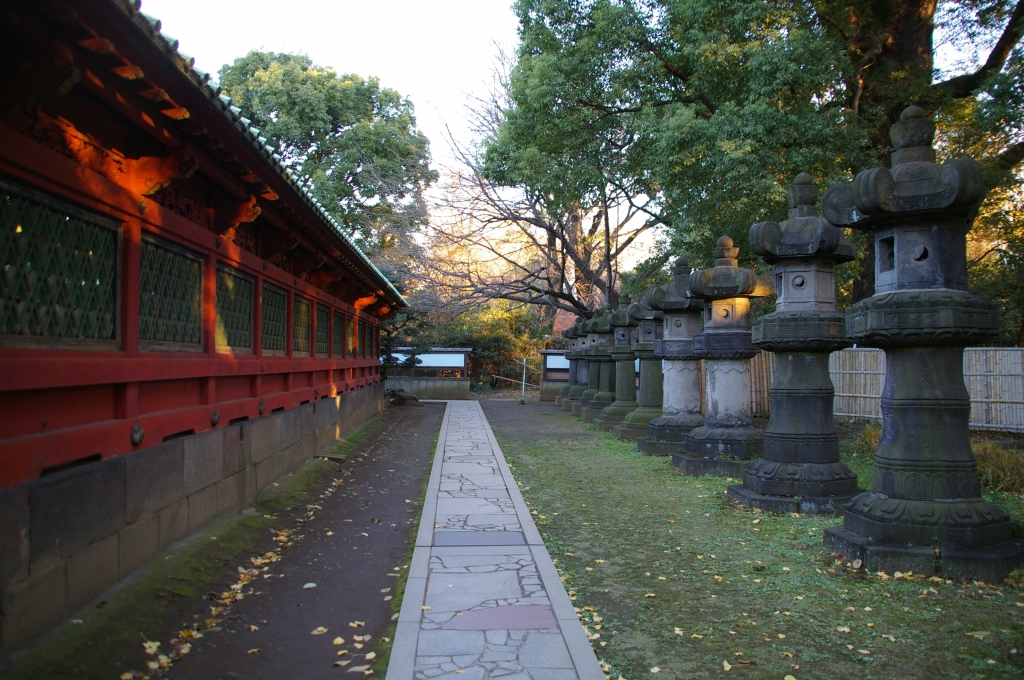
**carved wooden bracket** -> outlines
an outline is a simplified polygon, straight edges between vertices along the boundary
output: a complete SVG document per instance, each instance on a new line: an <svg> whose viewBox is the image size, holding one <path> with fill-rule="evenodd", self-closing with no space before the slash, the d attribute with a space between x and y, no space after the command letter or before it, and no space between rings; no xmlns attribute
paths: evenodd
<svg viewBox="0 0 1024 680"><path fill-rule="evenodd" d="M378 297L375 293L371 293L370 295L363 297L358 298L352 302L353 306L358 310L362 310L377 301Z"/></svg>
<svg viewBox="0 0 1024 680"><path fill-rule="evenodd" d="M261 246L260 251L263 258L268 259L275 254L282 252L294 250L299 244L300 240L292 231L286 233L266 234L261 236Z"/></svg>
<svg viewBox="0 0 1024 680"><path fill-rule="evenodd" d="M307 274L323 268L327 264L327 260L323 253L318 251L314 253L308 253L300 251L295 253L292 260L295 274L303 277Z"/></svg>
<svg viewBox="0 0 1024 680"><path fill-rule="evenodd" d="M215 221L217 233L222 234L236 227L240 224L253 222L261 213L261 208L256 205L256 196L250 195L247 201L240 204L216 208L216 217Z"/></svg>
<svg viewBox="0 0 1024 680"><path fill-rule="evenodd" d="M189 178L198 169L199 161L187 153L177 156L155 157L144 157L137 159L123 159L124 172L108 175L116 182L133 192L146 196L151 195L170 184L172 180Z"/></svg>

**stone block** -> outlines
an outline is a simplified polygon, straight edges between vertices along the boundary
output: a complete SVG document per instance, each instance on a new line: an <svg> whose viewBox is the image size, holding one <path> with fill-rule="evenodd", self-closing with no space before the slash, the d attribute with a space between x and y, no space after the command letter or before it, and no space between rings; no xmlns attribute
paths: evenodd
<svg viewBox="0 0 1024 680"><path fill-rule="evenodd" d="M283 475L287 470L287 458L286 451L293 449L290 447L284 451L280 451L274 454L271 458L271 473L272 475L271 482L275 481ZM297 443L291 446L299 446Z"/></svg>
<svg viewBox="0 0 1024 680"><path fill-rule="evenodd" d="M332 402L329 398L317 401L313 405L314 412L313 423L314 430L318 432L327 429L330 424L329 409Z"/></svg>
<svg viewBox="0 0 1024 680"><path fill-rule="evenodd" d="M219 481L223 476L223 451L224 437L222 432L214 430L209 432L184 439L184 489L186 494L205 488Z"/></svg>
<svg viewBox="0 0 1024 680"><path fill-rule="evenodd" d="M301 438L313 435L315 430L315 403L300 405L299 409L301 421Z"/></svg>
<svg viewBox="0 0 1024 680"><path fill-rule="evenodd" d="M66 562L61 561L35 573L25 580L6 589L2 598L2 617L0 621L0 646L6 652L16 651L66 618L68 614L66 598L67 586Z"/></svg>
<svg viewBox="0 0 1024 680"><path fill-rule="evenodd" d="M274 458L270 457L259 462L254 466L255 476L255 484L257 492L266 489L277 477L274 473Z"/></svg>
<svg viewBox="0 0 1024 680"><path fill-rule="evenodd" d="M697 476L710 475L729 478L742 479L743 473L750 462L746 460L740 460L716 458L693 457L683 453L673 453L672 458L673 465L680 474L688 476Z"/></svg>
<svg viewBox="0 0 1024 680"><path fill-rule="evenodd" d="M233 475L222 480L217 485L217 514L233 513L239 511L241 499L244 497L245 487L245 475L241 471Z"/></svg>
<svg viewBox="0 0 1024 680"><path fill-rule="evenodd" d="M251 445L251 457L252 463L258 463L269 458L274 453L279 450L282 414L278 413L252 422L251 429L252 440Z"/></svg>
<svg viewBox="0 0 1024 680"><path fill-rule="evenodd" d="M282 463L281 475L284 475L302 463L304 446L301 442L290 447L284 451Z"/></svg>
<svg viewBox="0 0 1024 680"><path fill-rule="evenodd" d="M223 432L223 461L222 474L226 477L238 472L251 464L252 423L245 423L228 427Z"/></svg>
<svg viewBox="0 0 1024 680"><path fill-rule="evenodd" d="M160 551L160 514L154 514L128 526L120 532L119 547L119 576L123 578L153 558Z"/></svg>
<svg viewBox="0 0 1024 680"><path fill-rule="evenodd" d="M42 569L120 531L126 524L126 467L123 457L74 468L46 477L29 484L30 524L30 554L32 570Z"/></svg>
<svg viewBox="0 0 1024 680"><path fill-rule="evenodd" d="M218 494L216 485L212 485L188 496L188 533L194 532L217 515L218 505Z"/></svg>
<svg viewBox="0 0 1024 680"><path fill-rule="evenodd" d="M255 497L257 490L257 481L256 468L253 466L249 466L239 473L243 476L242 493L240 500L239 507L244 508L251 505Z"/></svg>
<svg viewBox="0 0 1024 680"><path fill-rule="evenodd" d="M67 562L67 607L70 614L84 606L117 581L120 575L119 562L120 553L118 533L82 550L69 558Z"/></svg>
<svg viewBox="0 0 1024 680"><path fill-rule="evenodd" d="M159 547L161 551L185 537L189 532L189 503L186 497L159 512Z"/></svg>
<svg viewBox="0 0 1024 680"><path fill-rule="evenodd" d="M303 439L301 443L301 460L310 460L319 450L318 445L317 447L319 437L312 435Z"/></svg>
<svg viewBox="0 0 1024 680"><path fill-rule="evenodd" d="M30 523L29 500L29 489L24 485L0 492L0 590L11 583L25 579L29 573L29 533Z"/></svg>
<svg viewBox="0 0 1024 680"><path fill-rule="evenodd" d="M302 437L302 414L299 409L294 408L277 414L281 421L280 437L279 442L279 450L286 448L300 441Z"/></svg>
<svg viewBox="0 0 1024 680"><path fill-rule="evenodd" d="M162 509L181 499L186 495L184 491L184 439L176 439L154 447L125 456L126 494L127 499L126 522L133 523Z"/></svg>

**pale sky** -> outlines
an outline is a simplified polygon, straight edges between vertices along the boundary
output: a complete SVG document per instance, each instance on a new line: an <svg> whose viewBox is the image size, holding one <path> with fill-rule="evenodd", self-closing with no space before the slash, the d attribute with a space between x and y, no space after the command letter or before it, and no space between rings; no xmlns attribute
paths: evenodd
<svg viewBox="0 0 1024 680"><path fill-rule="evenodd" d="M143 0L142 11L162 21L162 32L179 40L179 50L194 57L196 67L215 75L221 66L254 49L281 52L303 52L316 64L331 67L339 73L355 73L365 77L377 75L383 85L409 97L415 105L418 125L430 140L435 161L446 162L447 150L444 132L446 123L462 144L471 141L464 124L463 108L467 92L480 91L490 75L497 42L511 52L517 43L517 20L511 9L511 0L200 0Z"/></svg>

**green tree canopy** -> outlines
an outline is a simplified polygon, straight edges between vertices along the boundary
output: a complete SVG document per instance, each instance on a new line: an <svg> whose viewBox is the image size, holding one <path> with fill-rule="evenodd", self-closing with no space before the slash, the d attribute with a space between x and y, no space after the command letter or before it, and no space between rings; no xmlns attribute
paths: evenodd
<svg viewBox="0 0 1024 680"><path fill-rule="evenodd" d="M285 163L308 181L311 192L362 247L372 255L411 244L410 234L425 223L427 216L423 192L438 176L429 167L429 140L417 130L413 104L394 90L382 87L376 77L366 79L354 74L337 75L332 69L314 65L306 55L252 51L220 69L220 86L278 149Z"/></svg>
<svg viewBox="0 0 1024 680"><path fill-rule="evenodd" d="M918 102L935 115L942 130L940 154L971 154L984 164L990 193L980 228L1004 249L1013 241L999 215L1016 197L1024 145L1021 35L1024 30L1024 0L955 0L938 5L930 0L814 0L807 2L748 0L517 0L521 42L510 82L512 105L499 134L487 142L486 159L491 178L510 185L525 184L572 201L594 194L607 181L657 199L652 212L668 227L666 249L686 254L696 263L708 263L712 242L726 232L745 248L747 228L754 222L784 216L786 188L799 171L808 171L824 187L878 163L888 164L888 131L906 105ZM933 44L938 38L975 51L943 73L935 68ZM864 254L854 297L872 292L873 255L863 240ZM594 175L592 166L610 170Z"/></svg>

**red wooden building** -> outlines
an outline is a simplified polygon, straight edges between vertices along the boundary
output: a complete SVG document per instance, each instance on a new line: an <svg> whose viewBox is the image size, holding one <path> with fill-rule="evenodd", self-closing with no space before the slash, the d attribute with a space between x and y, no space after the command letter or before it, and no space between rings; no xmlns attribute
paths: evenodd
<svg viewBox="0 0 1024 680"><path fill-rule="evenodd" d="M3 650L16 649L84 605L110 585L216 515L246 507L255 493L383 405L378 353L380 323L405 304L402 297L281 163L266 141L161 29L128 0L26 0L0 5L0 228L0 636Z"/></svg>

